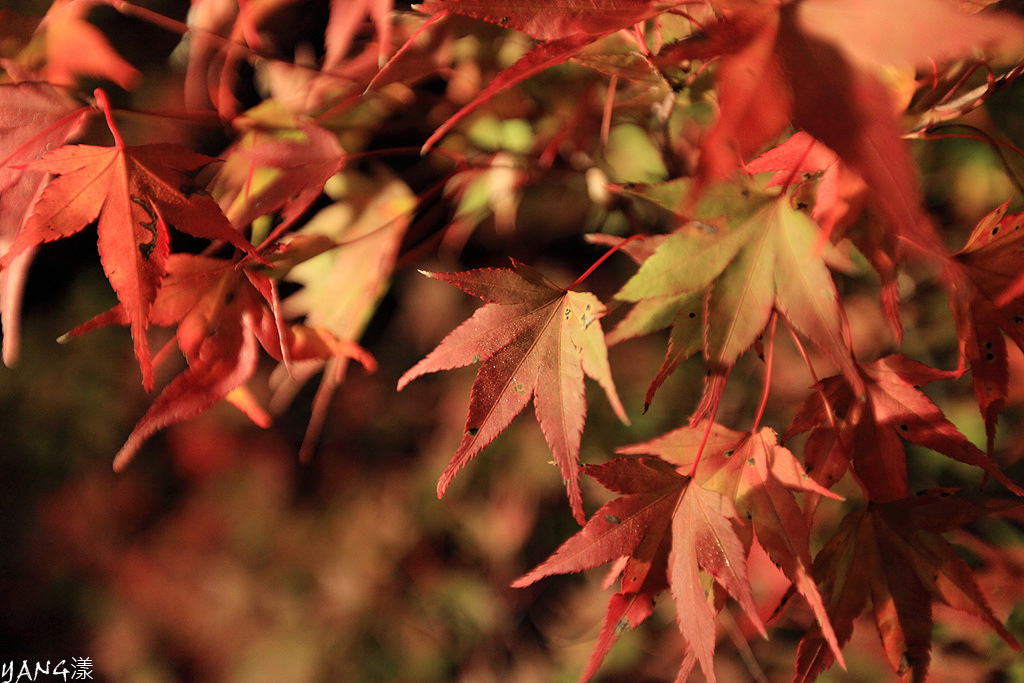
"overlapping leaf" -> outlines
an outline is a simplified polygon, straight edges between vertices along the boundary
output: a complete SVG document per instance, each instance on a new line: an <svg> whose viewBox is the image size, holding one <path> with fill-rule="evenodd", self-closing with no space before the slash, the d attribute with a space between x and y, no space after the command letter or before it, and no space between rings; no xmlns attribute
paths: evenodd
<svg viewBox="0 0 1024 683"><path fill-rule="evenodd" d="M620 591L610 599L606 623L584 678L595 671L611 643L608 625L626 620L633 627L649 615L649 601L668 584L675 599L679 628L709 681L716 680L713 664L716 636L715 613L700 578L701 568L738 601L754 624L765 633L753 602L746 566L745 547L733 527L737 514L731 501L715 491L700 486L659 459L618 459L602 465L588 467L586 471L608 488L623 495L597 510L581 531L564 543L549 559L512 584L521 588L549 575L582 571L624 557L628 558L622 570Z"/></svg>
<svg viewBox="0 0 1024 683"><path fill-rule="evenodd" d="M239 268L234 261L187 254L174 254L167 259L167 271L150 311L149 321L158 326L177 326L175 339L189 367L167 385L137 424L114 460L115 470L125 467L146 439L167 425L191 418L240 389L256 370L259 346L277 360L288 358L298 361L313 359L325 361L338 356L355 358L371 369L374 360L354 343L338 339L324 330L299 324L285 324L280 315L276 287L266 275L253 270ZM123 303L68 333L72 337L106 324L130 324L131 313ZM267 419L262 412L246 411L261 424ZM249 403L240 395L239 406L245 408Z"/></svg>
<svg viewBox="0 0 1024 683"><path fill-rule="evenodd" d="M1007 202L980 221L964 246L955 256L960 269L950 295L950 303L958 329L961 357L970 367L974 389L986 426L989 450L993 448L997 418L1006 398L1008 386L1008 363L1004 332L1019 347L1024 349L1024 302L1019 285L1021 278L1020 250L1024 244L1024 214L1006 214Z"/></svg>
<svg viewBox="0 0 1024 683"><path fill-rule="evenodd" d="M46 84L27 82L22 84L0 86L0 254L8 250L21 230L33 202L44 187L47 178L44 172L26 170L25 166L39 157L48 149L59 146L78 129L91 109L74 100L59 90ZM20 334L20 309L22 292L34 249L29 248L13 259L0 273L0 323L3 329L3 361L11 366L17 358Z"/></svg>
<svg viewBox="0 0 1024 683"><path fill-rule="evenodd" d="M632 302L650 301L651 314L665 320L673 307L678 307L673 332L672 363L696 350L698 337L707 364L717 372L732 366L763 331L774 308L784 315L791 325L821 347L855 385L861 382L843 334L835 287L820 253L819 229L802 213L792 208L784 197L768 200L737 226L726 230L704 222L692 222L670 235L615 297Z"/></svg>
<svg viewBox="0 0 1024 683"><path fill-rule="evenodd" d="M785 130L791 122L825 144L864 179L889 221L916 249L941 257L945 252L923 212L913 163L896 118L892 99L877 75L882 66L910 64L924 68L935 62L959 57L978 47L1019 53L1024 26L1013 18L961 13L941 0L920 0L883 5L865 0L812 0L775 7L752 3L728 17L706 27L705 32L665 50L657 59L668 68L682 60L718 58L719 118L703 141L698 184L702 187L724 175Z"/></svg>
<svg viewBox="0 0 1024 683"><path fill-rule="evenodd" d="M213 191L226 215L237 228L243 229L259 217L278 211L282 213L282 222L289 225L305 212L321 193L326 182L344 166L344 152L334 134L310 121L296 120L294 128L269 128L253 127L227 153L227 160L214 182Z"/></svg>
<svg viewBox="0 0 1024 683"><path fill-rule="evenodd" d="M231 226L211 198L196 189L186 172L200 169L215 160L176 145L162 144L133 147L119 143L113 147L70 145L61 147L27 166L30 171L55 173L60 176L46 186L10 249L0 259L0 267L8 267L20 253L39 244L73 235L98 218L98 248L104 270L128 315L145 388L153 387L152 363L145 334L149 321L149 313L169 252L169 225L200 238L224 241L252 254L252 246Z"/></svg>
<svg viewBox="0 0 1024 683"><path fill-rule="evenodd" d="M335 196L338 201L320 212L305 224L288 246L297 245L302 239L326 239L333 248L294 266L286 276L289 281L301 284L302 288L283 302L283 313L287 319L303 316L308 325L327 330L339 339L355 342L360 337L387 288L403 237L411 220L416 198L401 180L382 174L373 180L350 172L346 176L347 196ZM313 405L313 412L299 457L308 458L325 420L331 397L344 378L349 360L343 356L326 361L282 368L288 377L281 379L275 391L275 402L280 405L288 402L308 378L323 368L324 374Z"/></svg>
<svg viewBox="0 0 1024 683"><path fill-rule="evenodd" d="M875 504L845 516L837 533L816 556L813 570L826 596L826 607L840 644L845 645L852 633L854 621L871 601L874 619L891 667L905 680L924 681L928 673L932 634L932 604L942 603L981 619L1016 651L1021 647L993 614L971 571L956 549L940 535L992 511L988 506L948 497L948 491L932 491L919 496ZM818 631L810 631L801 642L798 655L796 681L811 681L834 663L833 653Z"/></svg>
<svg viewBox="0 0 1024 683"><path fill-rule="evenodd" d="M543 1L513 2L502 1L483 3L470 0L430 0L419 5L419 11L437 16L442 13L463 14L524 32L541 42L515 63L503 71L480 93L433 132L424 145L424 150L432 147L461 119L499 93L549 67L566 61L586 46L620 29L626 28L658 14L676 2L656 2L652 0L572 0L554 5Z"/></svg>
<svg viewBox="0 0 1024 683"><path fill-rule="evenodd" d="M810 573L809 529L793 492L837 497L812 480L791 452L778 444L775 434L767 427L754 434L735 432L719 425L705 423L675 430L648 442L617 449L620 454L655 455L688 473L697 461L694 481L702 487L717 492L735 504L748 554L750 549L751 532L812 608L821 630L836 656L843 661L820 595Z"/></svg>
<svg viewBox="0 0 1024 683"><path fill-rule="evenodd" d="M117 53L105 35L94 25L87 20L90 11L102 4L99 0L56 0L50 7L40 26L46 37L46 72L48 80L55 85L69 86L74 84L77 77L82 76L105 78L126 89L131 89L138 81L141 76L140 72Z"/></svg>
<svg viewBox="0 0 1024 683"><path fill-rule="evenodd" d="M908 497L906 461L902 439L933 450L964 463L980 467L1013 492L1024 496L1024 491L1007 477L1000 468L962 434L918 387L939 379L949 378L951 373L939 371L900 355L892 355L861 367L866 394L864 401L857 399L845 377L831 377L820 382L821 391L805 399L786 436L814 429L805 452L805 463L815 466L810 475L823 486L831 486L850 467L869 500L881 502L899 500Z"/></svg>
<svg viewBox="0 0 1024 683"><path fill-rule="evenodd" d="M604 338L599 321L606 309L593 294L561 290L535 270L518 262L514 269L485 269L453 274L428 274L489 302L449 335L433 351L399 378L398 389L425 373L455 368L482 361L483 365L474 384L464 436L456 454L440 478L437 492L442 495L457 472L509 425L533 396L536 416L567 485L569 499L578 521L584 522L578 476L578 456L586 412L583 373L599 381L619 418L627 421L610 375Z"/></svg>

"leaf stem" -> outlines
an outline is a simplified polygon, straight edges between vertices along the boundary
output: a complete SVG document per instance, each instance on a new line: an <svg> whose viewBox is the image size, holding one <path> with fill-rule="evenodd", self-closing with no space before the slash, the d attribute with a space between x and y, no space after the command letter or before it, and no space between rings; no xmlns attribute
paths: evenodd
<svg viewBox="0 0 1024 683"><path fill-rule="evenodd" d="M105 92L100 88L96 88L93 93L96 100L104 114L109 129L114 138L115 144L118 149L125 149L125 144L113 120L112 109L108 98Z"/></svg>
<svg viewBox="0 0 1024 683"><path fill-rule="evenodd" d="M759 428L761 420L765 411L769 396L771 385L773 367L775 334L778 317L777 311L773 311L768 326L768 333L767 348L765 362L765 378L763 394L756 414L753 423L751 433L756 433Z"/></svg>
<svg viewBox="0 0 1024 683"><path fill-rule="evenodd" d="M983 130L968 124L953 123L930 127L919 135L924 139L931 140L951 138L973 140L987 144L998 159L1010 181L1020 194L1024 195L1024 184L1018 177L1002 150L1006 149L1024 158L1024 150L1009 142L997 140ZM961 128L970 130L974 134L940 133L936 132L944 129Z"/></svg>
<svg viewBox="0 0 1024 683"><path fill-rule="evenodd" d="M696 474L702 455L710 436L710 432L713 427L720 401L716 401L712 407L710 413L707 417L707 423L700 443L688 476L693 478Z"/></svg>
<svg viewBox="0 0 1024 683"><path fill-rule="evenodd" d="M793 338L798 350L802 357L810 373L814 386L822 401L830 427L839 435L834 412L830 403L823 389L820 384L820 380L815 370L807 352L803 344L795 330L787 322L785 323Z"/></svg>
<svg viewBox="0 0 1024 683"><path fill-rule="evenodd" d="M617 74L612 74L609 80L602 116L600 131L600 138L602 146L607 146L610 131L611 121L618 80Z"/></svg>
<svg viewBox="0 0 1024 683"><path fill-rule="evenodd" d="M638 234L634 234L615 245L599 258L574 282L564 291L572 291L579 285L603 263L608 258L620 249L626 244L642 236Z"/></svg>

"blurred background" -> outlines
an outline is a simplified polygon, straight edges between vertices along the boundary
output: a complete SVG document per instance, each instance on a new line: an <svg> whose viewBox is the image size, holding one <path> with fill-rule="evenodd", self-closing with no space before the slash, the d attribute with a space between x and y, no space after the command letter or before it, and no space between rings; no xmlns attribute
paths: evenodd
<svg viewBox="0 0 1024 683"><path fill-rule="evenodd" d="M545 72L523 86L536 105L527 105L519 93L490 103L453 143L458 149L525 166L549 142L552 116L573 123L566 148L545 167L514 177L471 178L417 211L401 249L395 277L360 340L381 364L374 375L353 367L331 404L323 433L310 463L297 461L316 386L305 387L270 429L258 429L226 402L153 438L121 475L111 472L111 459L152 400L142 389L126 329L99 329L59 347L57 337L115 303L97 260L94 230L42 248L31 273L25 303L23 352L18 366L0 372L0 664L90 657L97 681L574 681L596 643L610 591L601 588L606 569L546 579L525 590L508 586L578 530L531 407L459 474L442 502L436 498L435 483L461 439L475 368L422 377L398 394L396 379L477 308L478 301L415 272L507 265L509 255L536 266L561 286L570 283L605 251L580 239L584 231L668 230L667 216L589 192L580 169L590 164L615 183L650 182L671 176L643 122L654 96L640 84L618 92L623 108L603 143L573 117L582 112L600 122L607 75L572 64ZM598 388L588 381L588 420L581 453L584 463L604 462L622 445L640 442L682 425L699 397L703 366L693 358L664 383L648 413L642 414L644 395L663 359L667 333L621 343L610 351L613 374L634 426L619 425ZM948 139L916 143L928 202L954 249L980 218L1014 194L1023 159L976 140ZM522 41L474 24L469 38L453 29L451 74L425 82L427 116L415 106L382 113L361 145L368 150L417 144L490 76L473 65L495 71L522 51ZM983 520L953 537L1000 617L1018 638L1024 637L1024 519ZM793 604L776 617L771 641L760 641L739 613L722 612L717 662L720 681L790 681L797 643L812 616ZM933 681L1024 682L1024 662L981 623L937 607ZM683 654L672 601L663 595L652 618L613 647L596 681L673 681ZM955 367L956 339L944 295L925 274L909 273L903 291L907 355L943 368ZM878 305L877 283L861 275L837 277L860 356L871 359L894 349ZM782 433L811 382L795 347L780 337L770 411L763 422ZM998 442L999 463L1023 481L1024 361L1011 345L1011 391ZM849 671L831 670L823 681L879 681L893 678L872 623L863 622L846 650ZM1024 146L1024 88L1017 85L972 114L969 123L1003 140ZM719 420L731 427L746 428L762 382L763 364L749 353L734 371ZM984 443L984 428L967 379L928 389L953 422L976 443ZM977 472L914 450L911 476L917 487L981 483ZM751 558L755 596L770 616L788 586L766 557ZM617 254L587 280L586 287L608 302L636 266ZM416 159L387 166L418 195L439 179L440 168ZM851 501L820 506L815 551L858 499L847 481ZM151 34L169 54L176 42L160 32L129 21L125 54ZM609 498L608 492L584 478L584 500L589 514ZM96 23L123 28L125 19L106 11ZM183 8L168 2L156 8L183 18ZM614 309L603 323L606 332L623 313ZM48 2L13 8L41 14ZM159 101L156 87L135 104ZM251 385L266 385L269 363Z"/></svg>

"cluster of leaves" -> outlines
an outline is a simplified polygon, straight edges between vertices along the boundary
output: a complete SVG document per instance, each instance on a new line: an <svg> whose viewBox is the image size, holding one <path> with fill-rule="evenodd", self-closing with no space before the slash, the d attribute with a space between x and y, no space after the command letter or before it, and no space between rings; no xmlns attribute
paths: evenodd
<svg viewBox="0 0 1024 683"><path fill-rule="evenodd" d="M911 0L886 5L865 0L689 0L485 1L427 0L410 13L395 12L391 0L331 1L317 49L288 38L286 17L312 4L293 0L196 0L185 23L124 1L108 4L123 15L185 36L175 109L133 113L219 128L229 140L213 157L200 153L196 136L177 143L127 144L107 89L127 100L145 78L89 19L102 0L57 0L5 57L0 97L0 302L5 363L17 360L20 298L36 248L96 225L100 261L119 303L68 333L67 339L104 325L127 325L146 390L176 345L187 366L163 388L113 461L122 469L151 434L228 399L261 425L271 419L251 388L262 348L279 366L271 375L276 404L286 403L311 376L323 372L303 453L308 455L351 359L372 370L376 361L358 343L408 240L416 212L444 193L457 207L441 233L441 249L456 250L483 219L514 227L516 194L555 168L584 179L593 202L619 206L625 225L606 220L590 239L627 253L640 267L613 297L630 309L605 336L606 303L577 288L604 258L564 289L527 264L430 275L487 302L398 381L398 390L423 374L480 363L462 441L437 487L442 496L455 474L503 431L531 400L582 530L515 585L611 563L619 583L584 679L592 676L620 633L651 616L656 596L670 591L686 646L680 681L698 664L709 681L715 679L716 616L732 597L762 635L765 610L755 602L746 563L762 547L814 615L797 653L797 680L811 680L838 661L868 600L890 664L901 677L921 681L928 671L935 603L977 616L1014 649L1021 647L989 607L968 566L943 534L1016 507L1015 499L935 488L911 494L905 441L978 468L1013 495L1024 492L996 463L996 427L1010 384L1007 338L1024 350L1024 280L1020 268L1024 214L1008 213L1012 198L981 221L959 251L952 248L925 211L908 137L926 138L1012 83L1024 69L1024 22L993 3ZM686 359L700 353L707 370L700 400L685 426L645 443L617 449L624 456L583 470L619 496L586 518L580 481L580 448L587 413L584 374L599 382L619 419L629 422L612 379L607 346L671 327L668 349L646 401ZM482 112L554 66L588 70L596 84L575 110L538 123L530 143L481 142ZM942 371L901 354L900 279L910 272L945 290L957 332L959 364ZM761 423L768 405L780 322L815 381L781 438ZM615 169L596 163L617 116L641 122L664 170L654 183L615 183ZM880 358L856 352L838 279L878 279L878 302L896 343ZM419 82L445 75L449 98L431 110L431 132L413 149L371 149L372 137L423 98ZM984 451L965 437L920 387L969 373L988 437ZM488 23L533 41L483 86L457 92L460 80L481 69L460 39L463 33L494 31ZM763 362L763 397L741 432L715 421L732 371L752 350ZM814 512L848 474L862 498L812 560ZM427 152L452 168L419 194L373 159ZM150 327L175 328L172 339L154 355ZM588 106L599 90L605 98L598 116ZM97 142L101 113L111 144ZM140 124L138 138L162 135Z"/></svg>

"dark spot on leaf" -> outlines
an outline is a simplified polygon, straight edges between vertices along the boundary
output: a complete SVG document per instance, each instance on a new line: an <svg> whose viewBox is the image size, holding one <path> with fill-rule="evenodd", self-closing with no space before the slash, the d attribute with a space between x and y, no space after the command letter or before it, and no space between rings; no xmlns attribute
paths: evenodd
<svg viewBox="0 0 1024 683"><path fill-rule="evenodd" d="M604 519L608 522L612 524L621 524L621 519L615 515L605 514Z"/></svg>
<svg viewBox="0 0 1024 683"><path fill-rule="evenodd" d="M990 352L986 354L986 360L991 361L995 359L995 354Z"/></svg>
<svg viewBox="0 0 1024 683"><path fill-rule="evenodd" d="M1014 316L1014 322L1018 324L1023 323L1024 323L1024 317L1017 315L1019 316Z"/></svg>
<svg viewBox="0 0 1024 683"><path fill-rule="evenodd" d="M747 510L746 513L745 513L748 520L752 520L752 515L750 510Z"/></svg>
<svg viewBox="0 0 1024 683"><path fill-rule="evenodd" d="M723 454L724 457L730 457L734 452L733 448L732 449L726 450Z"/></svg>
<svg viewBox="0 0 1024 683"><path fill-rule="evenodd" d="M696 317L696 313L694 312L690 312L688 317L692 319Z"/></svg>
<svg viewBox="0 0 1024 683"><path fill-rule="evenodd" d="M152 254L156 247L157 239L157 217L149 201L131 194L130 199L145 211L149 219L148 221L140 221L139 224L153 235L151 241L140 243L138 246L140 253L144 259L148 260Z"/></svg>
<svg viewBox="0 0 1024 683"><path fill-rule="evenodd" d="M991 349L993 348L993 342L991 341L987 341L985 344L985 348L990 350Z"/></svg>
<svg viewBox="0 0 1024 683"><path fill-rule="evenodd" d="M756 464L754 458L750 458L746 461L749 466L753 466Z"/></svg>
<svg viewBox="0 0 1024 683"><path fill-rule="evenodd" d="M467 429L467 434L470 436L476 436L479 430L478 428L474 427Z"/></svg>
<svg viewBox="0 0 1024 683"><path fill-rule="evenodd" d="M905 432L909 431L909 427L906 423L902 423L901 425L900 423L900 430Z"/></svg>

